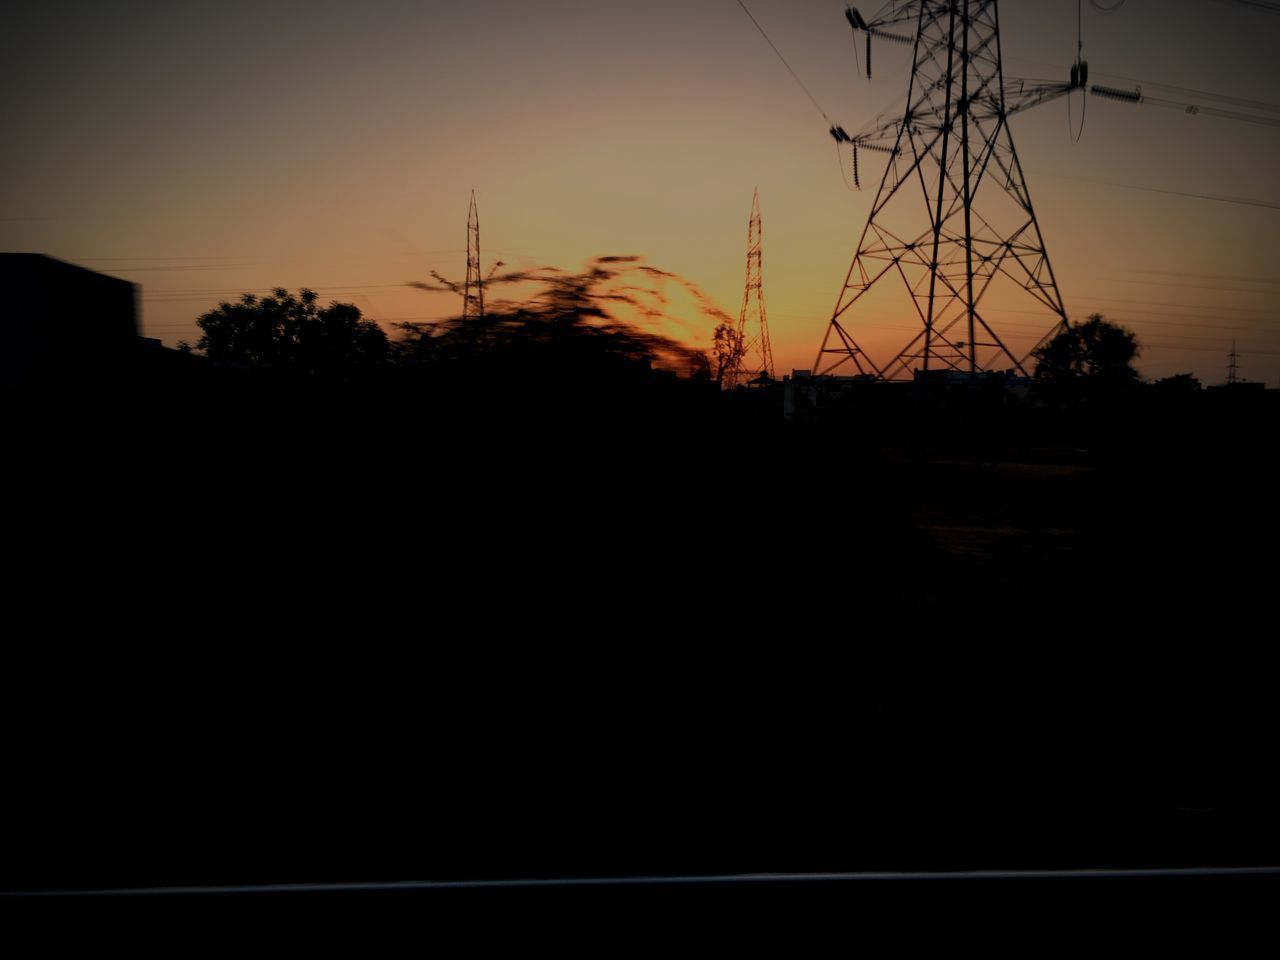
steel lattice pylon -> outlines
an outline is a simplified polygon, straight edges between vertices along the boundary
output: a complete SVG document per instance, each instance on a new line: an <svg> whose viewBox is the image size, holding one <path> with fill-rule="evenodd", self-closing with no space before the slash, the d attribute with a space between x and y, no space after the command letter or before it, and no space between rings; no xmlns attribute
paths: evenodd
<svg viewBox="0 0 1280 960"><path fill-rule="evenodd" d="M464 291L464 299L463 320L481 320L484 316L483 291L483 282L480 271L480 242L478 212L474 189L471 194L467 231L467 270Z"/></svg>
<svg viewBox="0 0 1280 960"><path fill-rule="evenodd" d="M745 289L740 315L735 334L735 349L733 359L723 374L722 381L726 387L732 389L747 380L762 375L772 380L774 369L762 283L762 227L758 189L754 193L748 232L748 246Z"/></svg>
<svg viewBox="0 0 1280 960"><path fill-rule="evenodd" d="M913 376L916 370L945 369L973 373L1010 369L1024 375L1029 349L1017 354L984 315L984 302L994 288L1011 280L1043 308L1051 324L1040 343L1069 325L1008 125L1009 115L1068 91L1068 85L1032 86L1003 78L997 0L916 0L892 4L869 22L850 9L849 22L872 37L914 44L914 58L905 114L852 137L835 127L832 132L839 142L851 142L855 154L864 149L888 154L889 161L815 364L815 373L832 373L849 363L858 373L889 379ZM886 276L904 284L921 330L886 364L876 365L850 333L851 308ZM914 41L903 32L914 22Z"/></svg>

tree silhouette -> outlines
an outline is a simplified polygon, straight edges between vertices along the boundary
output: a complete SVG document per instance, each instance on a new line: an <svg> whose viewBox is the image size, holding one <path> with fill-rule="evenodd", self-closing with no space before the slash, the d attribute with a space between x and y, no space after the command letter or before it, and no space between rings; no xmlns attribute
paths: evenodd
<svg viewBox="0 0 1280 960"><path fill-rule="evenodd" d="M1203 387L1202 382L1191 373L1180 373L1156 380L1152 385L1157 391L1166 394L1173 394L1184 395L1198 393Z"/></svg>
<svg viewBox="0 0 1280 960"><path fill-rule="evenodd" d="M1112 395L1129 390L1141 382L1140 374L1132 365L1140 350L1135 334L1095 313L1084 322L1063 331L1034 353L1036 360L1035 377L1052 392L1069 399Z"/></svg>
<svg viewBox="0 0 1280 960"><path fill-rule="evenodd" d="M713 337L714 377L717 383L722 383L726 375L737 367L745 353L745 346L732 323L722 323L716 327Z"/></svg>
<svg viewBox="0 0 1280 960"><path fill-rule="evenodd" d="M641 326L646 321L656 327L671 319L659 282L671 280L684 286L695 298L702 313L722 321L726 319L698 288L675 275L643 263L637 256L596 257L578 274L551 267L502 274L490 273L485 286L531 284L538 289L532 297L517 303L488 300L486 315L478 320L455 317L433 323L399 324L401 336L393 346L402 365L480 364L513 375L591 377L647 374L662 369L690 378L710 379L711 371L707 354L670 336ZM458 292L458 285L434 274L435 282L410 284L424 290Z"/></svg>
<svg viewBox="0 0 1280 960"><path fill-rule="evenodd" d="M380 366L389 358L390 348L386 333L375 323L363 319L357 306L335 302L321 309L315 291L303 288L296 297L283 288L276 288L265 298L245 293L237 303L225 302L196 320L202 334L196 346L215 362L326 377L342 377Z"/></svg>

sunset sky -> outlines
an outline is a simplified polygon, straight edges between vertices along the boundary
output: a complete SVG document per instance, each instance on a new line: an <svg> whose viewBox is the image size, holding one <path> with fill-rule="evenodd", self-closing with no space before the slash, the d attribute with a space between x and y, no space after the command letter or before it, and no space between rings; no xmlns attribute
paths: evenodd
<svg viewBox="0 0 1280 960"><path fill-rule="evenodd" d="M811 367L868 214L883 158L864 158L862 193L848 190L825 122L735 0L472 2L407 0L119 0L0 1L0 250L44 253L142 284L143 331L170 344L199 336L193 321L220 300L277 286L309 286L385 324L456 314L458 298L407 287L433 270L461 279L469 192L478 193L484 262L575 269L594 256L635 254L696 284L735 317L741 300L751 193L759 187L764 229L764 285L778 370ZM1063 99L1017 116L1010 122L1058 281L1073 319L1098 311L1138 332L1146 377L1192 372L1208 383L1222 382L1233 339L1245 378L1280 384L1280 184L1280 127L1089 98L1081 142L1073 143ZM1109 16L1084 3L1083 48L1093 81L1280 121L1280 13L1221 0L1130 0ZM752 11L830 117L853 131L905 94L910 49L878 44L874 80L866 81L839 0L746 0ZM1005 75L1066 79L1076 48L1076 0L1005 0L1000 6ZM905 318L872 312L851 321L868 349L889 352L903 339ZM677 336L706 347L710 326L677 301ZM1205 92L1255 103L1203 99Z"/></svg>

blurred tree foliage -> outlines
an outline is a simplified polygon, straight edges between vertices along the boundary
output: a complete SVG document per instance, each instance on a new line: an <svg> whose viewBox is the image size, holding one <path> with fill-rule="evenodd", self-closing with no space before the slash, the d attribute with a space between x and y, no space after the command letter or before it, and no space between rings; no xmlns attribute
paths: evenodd
<svg viewBox="0 0 1280 960"><path fill-rule="evenodd" d="M280 287L264 298L247 293L234 303L225 302L196 320L202 335L195 346L215 362L252 369L281 371L324 379L341 379L378 370L395 373L401 382L449 384L483 374L490 390L498 381L517 386L590 381L628 385L672 377L711 380L713 371L707 355L663 331L689 324L672 315L664 286L676 283L692 294L698 310L724 326L729 320L693 284L632 257L599 257L575 273L548 267L499 274L500 262L483 282L486 287L503 284L534 291L520 300L505 301L486 296L487 312L480 318L451 317L430 323L397 323L394 340L352 304L335 303L321 308L315 292L304 288L295 295ZM410 284L425 290L461 293L460 285L433 273L434 282Z"/></svg>
<svg viewBox="0 0 1280 960"><path fill-rule="evenodd" d="M471 364L526 377L643 375L662 370L687 378L709 379L712 371L706 354L662 333L640 326L646 320L656 326L669 319L667 300L656 281L673 280L691 290L703 312L714 316L718 311L696 287L665 271L643 264L638 257L602 257L591 260L581 272L569 273L550 267L501 274L491 273L484 285L532 284L538 292L522 302L495 302L490 296L486 315L478 319L451 318L432 323L401 324L394 349L400 364L429 366ZM433 273L436 282L412 284L422 290L460 292L459 285Z"/></svg>
<svg viewBox="0 0 1280 960"><path fill-rule="evenodd" d="M1105 319L1101 314L1092 314L1086 321L1064 330L1033 354L1036 360L1035 377L1055 398L1066 400L1094 399L1128 393L1143 381L1133 364L1140 350L1135 333Z"/></svg>

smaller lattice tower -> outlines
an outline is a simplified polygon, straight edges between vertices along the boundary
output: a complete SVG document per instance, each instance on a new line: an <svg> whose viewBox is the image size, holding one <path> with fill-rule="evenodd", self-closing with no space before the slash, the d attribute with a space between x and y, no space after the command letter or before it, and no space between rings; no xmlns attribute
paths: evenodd
<svg viewBox="0 0 1280 960"><path fill-rule="evenodd" d="M467 266L464 297L463 320L479 320L484 317L483 282L480 270L480 241L478 212L474 189L471 194L467 230Z"/></svg>
<svg viewBox="0 0 1280 960"><path fill-rule="evenodd" d="M731 389L742 383L763 376L773 379L774 369L762 283L762 231L758 188L754 194L748 233L746 280L740 316L736 330L734 355L722 378L724 386Z"/></svg>
<svg viewBox="0 0 1280 960"><path fill-rule="evenodd" d="M1238 365L1239 355L1236 348L1236 343L1234 340L1229 358L1227 384L1232 385L1240 382L1238 371Z"/></svg>

